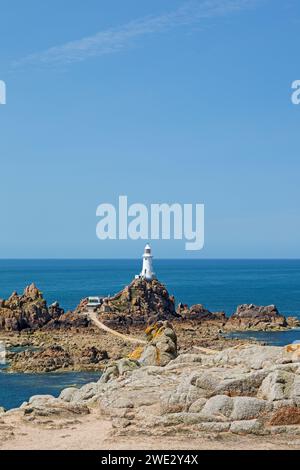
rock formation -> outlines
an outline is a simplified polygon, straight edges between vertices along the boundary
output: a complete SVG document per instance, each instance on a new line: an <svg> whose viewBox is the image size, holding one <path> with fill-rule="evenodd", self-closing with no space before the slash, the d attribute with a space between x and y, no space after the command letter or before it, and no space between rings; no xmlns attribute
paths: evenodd
<svg viewBox="0 0 300 470"><path fill-rule="evenodd" d="M90 326L90 320L83 316L79 316L77 313L69 311L66 314L57 301L48 307L47 303L39 289L33 283L30 286L26 287L22 295L18 295L15 291L7 300L0 300L0 330L9 331L36 330L44 328L50 330L61 329L68 330L74 328L85 328Z"/></svg>
<svg viewBox="0 0 300 470"><path fill-rule="evenodd" d="M168 292L164 285L157 280L149 281L139 278L132 281L130 285L114 296L105 298L101 306L97 308L97 312L102 322L113 327L120 327L141 326L153 324L158 321L184 321L208 325L213 324L220 328L228 331L251 330L277 330L300 326L300 320L294 317L286 318L280 314L275 306L240 305L232 316L227 318L224 312L211 312L201 304L190 306L180 303L175 311L175 299ZM6 300L0 300L0 330L9 331L35 330L39 329L56 330L68 330L92 327L92 323L87 315L80 315L86 311L87 299L83 299L74 311L65 313L57 301L48 307L42 294L36 286L32 284L24 290L23 294L19 295L15 292Z"/></svg>
<svg viewBox="0 0 300 470"><path fill-rule="evenodd" d="M175 436L188 436L192 439L207 436L244 434L263 436L300 436L300 358L286 348L255 345L248 345L218 351L198 353L191 352L179 355L164 366L156 365L154 355L150 354L151 359L147 365L142 366L142 353L138 359L126 358L110 365L98 382L88 384L79 389L72 387L64 390L58 399L50 396L34 396L16 412L22 415L23 419L38 420L38 424L52 417L69 417L88 414L90 410L98 408L104 417L112 421L115 436L125 436L130 426L130 436L145 434L149 437L170 435ZM152 345L160 329L167 338L174 338L169 323L147 331L151 338L148 345Z"/></svg>
<svg viewBox="0 0 300 470"><path fill-rule="evenodd" d="M227 320L226 315L225 317L225 312L211 312L208 310L201 304L192 305L190 308L188 305L180 303L177 308L177 312L183 320L196 320L197 322L208 321L219 322L224 325Z"/></svg>
<svg viewBox="0 0 300 470"><path fill-rule="evenodd" d="M239 306L236 311L228 320L225 326L226 329L235 330L276 330L288 327L288 324L286 318L278 312L277 308L273 305L267 306L260 306L244 304Z"/></svg>
<svg viewBox="0 0 300 470"><path fill-rule="evenodd" d="M14 372L31 373L44 373L71 370L103 370L108 359L108 355L107 351L98 348L94 346L82 348L79 351L75 350L71 347L65 347L58 345L53 345L51 346L43 347L36 351L28 350L15 354L10 357L10 367Z"/></svg>
<svg viewBox="0 0 300 470"><path fill-rule="evenodd" d="M80 315L76 312L69 311L63 314L54 317L45 325L44 329L49 330L54 330L59 329L68 330L82 328L86 328L91 326L91 322L85 315Z"/></svg>
<svg viewBox="0 0 300 470"><path fill-rule="evenodd" d="M130 355L129 357L137 359L140 365L151 365L164 366L177 357L177 337L172 325L167 321L162 322L158 322L148 327L145 332L147 337L148 344L143 348L139 348Z"/></svg>
<svg viewBox="0 0 300 470"><path fill-rule="evenodd" d="M299 328L300 326L300 319L296 317L292 316L293 317L288 317L286 318L287 324L289 328Z"/></svg>
<svg viewBox="0 0 300 470"><path fill-rule="evenodd" d="M164 367L151 365L127 368L125 374L112 375L106 380L101 379L94 387L92 398L89 389L82 390L80 401L75 403L81 404L96 400L105 414L115 421L116 432L121 435L123 428L131 427L131 433L143 432L150 436L160 434L164 435L168 427L174 435L181 432L192 436L196 433L222 433L266 435L280 433L300 434L299 416L300 404L300 358L297 362L284 348L255 345L229 349L213 354L183 354L171 361ZM85 400L85 392L89 398Z"/></svg>
<svg viewBox="0 0 300 470"><path fill-rule="evenodd" d="M149 281L140 278L132 281L130 285L114 296L104 299L103 305L98 310L102 320L109 324L114 324L118 325L123 324L143 325L153 323L162 320L174 320L177 316L175 309L175 302L174 297L170 296L165 286L156 280ZM82 312L82 305L78 310Z"/></svg>
<svg viewBox="0 0 300 470"><path fill-rule="evenodd" d="M36 329L42 327L57 315L61 315L61 310L57 306L52 308L51 311L48 310L46 302L43 297L41 292L37 289L35 285L33 284L25 288L24 293L20 296L15 292L6 300L0 300L0 330L11 331L20 331L26 329Z"/></svg>
<svg viewBox="0 0 300 470"><path fill-rule="evenodd" d="M101 380L106 383L108 381L112 378L121 376L125 373L142 366L164 366L177 357L177 337L172 325L167 321L162 322L158 322L148 327L145 332L148 342L144 347L140 346L130 353L127 358L111 363L104 372Z"/></svg>
<svg viewBox="0 0 300 470"><path fill-rule="evenodd" d="M28 372L41 373L52 372L63 369L67 369L71 365L73 365L73 361L70 355L63 347L59 346L50 346L42 349L38 351L24 351L18 354L18 361L14 364L14 355L11 361L14 372L30 373Z"/></svg>

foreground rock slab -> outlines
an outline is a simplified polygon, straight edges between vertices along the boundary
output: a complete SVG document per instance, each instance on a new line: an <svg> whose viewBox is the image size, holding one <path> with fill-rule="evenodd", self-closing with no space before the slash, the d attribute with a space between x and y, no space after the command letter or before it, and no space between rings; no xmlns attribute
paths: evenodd
<svg viewBox="0 0 300 470"><path fill-rule="evenodd" d="M195 436L211 433L264 436L282 434L300 435L300 395L299 390L300 362L283 348L251 345L238 348L230 348L212 355L200 354L182 354L172 360L164 367L155 365L128 367L124 367L124 361L119 365L118 374L104 374L98 382L84 387L78 391L71 389L64 390L59 399L63 402L94 407L100 411L102 416L112 422L113 432L120 437L126 434L129 427L131 436L145 433L149 436L162 436L188 434ZM273 384L280 383L284 388L284 394L276 394L270 389L270 393L265 395L266 386L269 382ZM53 403L45 401L45 407L53 408Z"/></svg>
<svg viewBox="0 0 300 470"><path fill-rule="evenodd" d="M247 345L212 352L190 352L168 357L165 365L158 365L155 360L157 355L150 354L151 364L145 365L137 359L125 358L109 365L99 381L88 384L79 389L72 387L64 390L58 398L47 396L34 396L19 409L2 414L3 426L8 426L12 434L9 440L13 442L14 434L18 432L17 422L27 426L40 427L52 432L54 437L63 429L79 427L89 420L98 420L98 427L102 423L110 427L106 437L114 442L116 447L118 442L137 442L145 435L148 441L156 442L156 448L166 448L170 439L185 439L185 448L201 448L201 443L206 442L207 448L212 448L212 441L238 447L246 435L249 448L273 448L277 441L279 449L284 441L286 447L299 448L300 424L300 357L288 348ZM162 352L168 347L173 330L166 321L154 328L148 347L160 347ZM158 330L163 334L157 336Z"/></svg>

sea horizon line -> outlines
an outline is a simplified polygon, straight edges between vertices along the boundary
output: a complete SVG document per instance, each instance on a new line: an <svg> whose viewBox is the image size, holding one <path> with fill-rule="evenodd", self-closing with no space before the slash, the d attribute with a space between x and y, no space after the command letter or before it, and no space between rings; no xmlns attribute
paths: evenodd
<svg viewBox="0 0 300 470"><path fill-rule="evenodd" d="M39 258L31 257L27 258L23 257L19 258L0 258L0 262L3 261L140 261L141 257L132 257L106 258L84 257L72 258L74 257L55 257L51 258L45 257ZM235 257L213 258L188 258L166 257L163 258L159 257L155 257L155 261L189 261L193 262L200 261L300 261L300 258L270 258L272 257L264 258L251 258L243 257L239 258Z"/></svg>

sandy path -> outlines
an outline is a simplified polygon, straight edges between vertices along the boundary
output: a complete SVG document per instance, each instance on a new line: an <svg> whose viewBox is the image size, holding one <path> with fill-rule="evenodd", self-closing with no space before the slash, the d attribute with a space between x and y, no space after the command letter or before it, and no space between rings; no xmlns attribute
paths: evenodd
<svg viewBox="0 0 300 470"><path fill-rule="evenodd" d="M0 445L0 450L24 450L28 449L37 450L66 450L87 449L91 450L98 449L105 449L105 440L109 437L112 427L110 422L100 419L95 415L91 415L81 418L72 424L60 423L55 420L55 426L62 429L50 429L35 423L27 423L19 419L11 423L14 428L14 435Z"/></svg>
<svg viewBox="0 0 300 470"><path fill-rule="evenodd" d="M251 449L265 450L288 449L300 449L300 438L290 436L288 441L284 437L276 436L261 437L251 436L238 436L230 435L199 437L181 437L174 436L154 437L142 435L132 436L128 427L128 436L121 437L113 436L111 422L101 417L94 411L91 415L83 417L71 424L66 422L61 424L57 421L52 423L60 429L49 429L36 423L24 422L20 417L13 416L5 419L6 425L12 425L14 435L6 435L4 441L0 442L0 450L71 450L149 450L153 449L166 450L178 449L197 450L214 450L221 449L244 450Z"/></svg>
<svg viewBox="0 0 300 470"><path fill-rule="evenodd" d="M118 332L108 327L103 323L100 321L95 312L89 312L86 314L95 325L99 328L111 334L120 338L126 342L141 344L145 345L147 342L144 340L129 336Z"/></svg>

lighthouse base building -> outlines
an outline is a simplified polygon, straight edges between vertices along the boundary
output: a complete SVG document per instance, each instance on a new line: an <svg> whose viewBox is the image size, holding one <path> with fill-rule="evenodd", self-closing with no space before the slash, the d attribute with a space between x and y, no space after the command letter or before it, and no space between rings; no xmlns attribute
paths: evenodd
<svg viewBox="0 0 300 470"><path fill-rule="evenodd" d="M150 281L157 278L156 277L153 268L152 262L153 258L150 245L148 243L145 247L143 257L143 262L141 274L136 276L136 278L141 278Z"/></svg>

